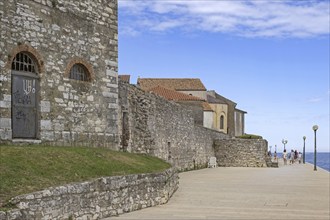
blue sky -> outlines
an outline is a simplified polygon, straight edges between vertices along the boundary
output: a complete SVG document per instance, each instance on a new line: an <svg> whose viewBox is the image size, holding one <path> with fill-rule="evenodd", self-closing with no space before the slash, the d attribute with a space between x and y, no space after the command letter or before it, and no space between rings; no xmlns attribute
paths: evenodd
<svg viewBox="0 0 330 220"><path fill-rule="evenodd" d="M270 146L277 146L278 152L283 150L282 139L288 139L287 149L302 150L303 142L302 136L306 136L306 151L313 151L314 139L313 125L317 124L320 128L317 132L317 147L319 152L329 151L329 98L330 94L329 81L329 58L330 5L329 1L266 1L182 0L119 0L119 74L131 74L131 83L136 83L137 77L178 78L200 78L206 87L236 102L237 108L247 111L246 120L246 133L258 134L268 140Z"/></svg>

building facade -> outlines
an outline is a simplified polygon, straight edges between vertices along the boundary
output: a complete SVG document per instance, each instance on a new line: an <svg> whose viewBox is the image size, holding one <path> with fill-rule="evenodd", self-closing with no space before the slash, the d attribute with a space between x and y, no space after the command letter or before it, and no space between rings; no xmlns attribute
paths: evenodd
<svg viewBox="0 0 330 220"><path fill-rule="evenodd" d="M235 109L235 136L240 136L245 134L245 116L246 112L238 109Z"/></svg>
<svg viewBox="0 0 330 220"><path fill-rule="evenodd" d="M195 115L195 123L203 126L212 129L228 134L233 137L244 134L244 117L246 112L236 109L236 103L220 95L213 90L208 91L200 79L196 78L138 78L137 86L146 91L155 93L169 100L175 101L179 103L195 109L194 112L198 112ZM195 110L198 105L199 109ZM193 99L195 102L191 102ZM198 104L196 105L196 100Z"/></svg>
<svg viewBox="0 0 330 220"><path fill-rule="evenodd" d="M214 112L214 129L228 134L233 137L241 135L245 133L245 115L247 112L240 110L236 108L237 104L234 102L220 95L211 89L210 91L207 91L207 100L210 104Z"/></svg>
<svg viewBox="0 0 330 220"><path fill-rule="evenodd" d="M143 153L155 156L164 160L175 166L180 170L189 170L207 167L209 158L214 156L214 151L213 146L214 140L231 138L229 136L221 132L211 129L206 128L202 125L195 122L196 118L196 109L183 104L167 100L164 97L153 92L148 92L134 85L132 85L124 81L119 81L119 106L120 110L119 119L120 130L122 135L121 142L121 150L136 153Z"/></svg>
<svg viewBox="0 0 330 220"><path fill-rule="evenodd" d="M0 0L1 29L0 56L0 143L21 142L43 143L72 145L93 145L115 147L118 142L118 76L117 71L118 67L117 0L102 0L97 2L90 0L68 0L64 1L58 0L47 1L35 0Z"/></svg>
<svg viewBox="0 0 330 220"><path fill-rule="evenodd" d="M167 100L174 101L183 105L192 110L194 114L194 120L196 124L212 129L213 119L213 110L209 104L206 100L207 96L207 92L205 87L200 79L194 78L139 78L137 82L137 86L145 91L153 93L163 97Z"/></svg>

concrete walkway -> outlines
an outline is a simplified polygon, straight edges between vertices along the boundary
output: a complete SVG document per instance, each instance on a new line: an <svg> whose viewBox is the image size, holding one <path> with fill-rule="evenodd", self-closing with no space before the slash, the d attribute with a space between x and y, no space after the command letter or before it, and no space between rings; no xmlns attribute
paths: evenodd
<svg viewBox="0 0 330 220"><path fill-rule="evenodd" d="M330 220L329 183L330 173L320 168L314 172L312 164L297 164L284 166L280 163L280 168L217 168L186 172L180 174L180 184L178 190L167 204L120 215L119 217L112 217L111 219L194 219L288 219L300 220L303 219L309 220L320 219Z"/></svg>

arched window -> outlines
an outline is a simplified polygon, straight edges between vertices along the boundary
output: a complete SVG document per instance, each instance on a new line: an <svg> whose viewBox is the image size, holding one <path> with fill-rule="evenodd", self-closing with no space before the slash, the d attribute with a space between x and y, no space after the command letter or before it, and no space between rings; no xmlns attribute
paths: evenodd
<svg viewBox="0 0 330 220"><path fill-rule="evenodd" d="M224 117L225 116L221 115L220 120L220 129L224 129Z"/></svg>
<svg viewBox="0 0 330 220"><path fill-rule="evenodd" d="M28 54L21 52L19 54L18 52L12 62L12 70L24 72L27 72L36 74L37 72L37 66L36 66L34 61L33 60Z"/></svg>
<svg viewBox="0 0 330 220"><path fill-rule="evenodd" d="M78 64L74 64L70 70L69 78L81 81L90 81L90 74L85 66L79 63Z"/></svg>

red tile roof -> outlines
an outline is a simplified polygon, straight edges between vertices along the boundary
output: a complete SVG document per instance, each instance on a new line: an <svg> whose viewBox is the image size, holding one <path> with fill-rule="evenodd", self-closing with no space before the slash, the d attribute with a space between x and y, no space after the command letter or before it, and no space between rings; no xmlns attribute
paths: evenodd
<svg viewBox="0 0 330 220"><path fill-rule="evenodd" d="M213 111L213 110L209 104L210 103L204 102L202 104L204 112L205 111Z"/></svg>
<svg viewBox="0 0 330 220"><path fill-rule="evenodd" d="M200 101L200 105L201 105L204 111L213 111L213 110L209 104L202 99L201 98L189 95L179 92L161 87L160 85L149 90L149 92L151 92L163 97L168 100L177 101Z"/></svg>
<svg viewBox="0 0 330 220"><path fill-rule="evenodd" d="M130 75L118 75L119 80L123 82L130 83Z"/></svg>
<svg viewBox="0 0 330 220"><path fill-rule="evenodd" d="M206 89L200 79L196 78L139 78L137 83L140 87L142 89L148 91L153 88L160 86L167 89L179 91L206 91Z"/></svg>
<svg viewBox="0 0 330 220"><path fill-rule="evenodd" d="M183 93L168 89L165 88L160 86L159 86L149 89L149 91L163 97L168 100L179 101L204 101L201 98L189 95Z"/></svg>

